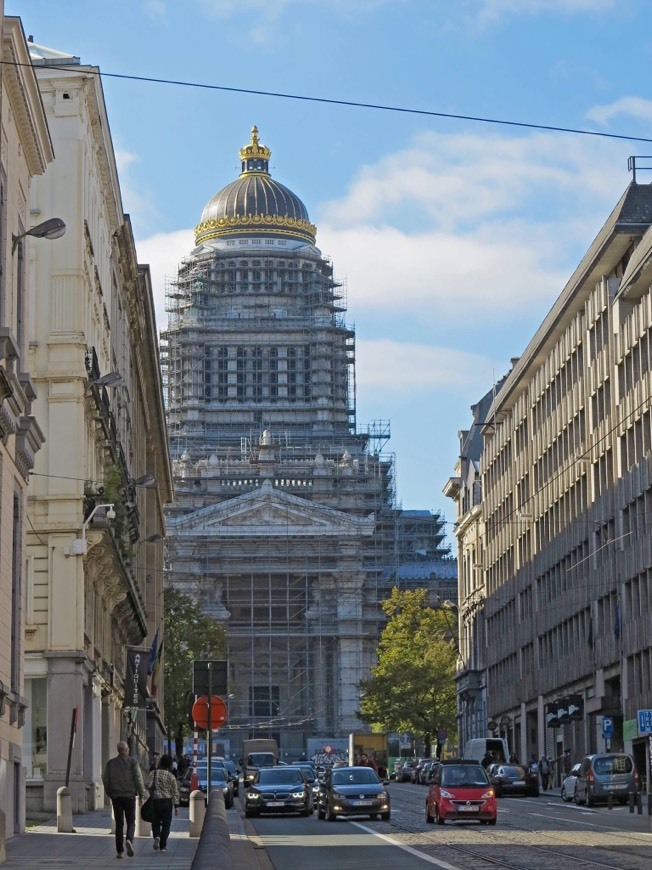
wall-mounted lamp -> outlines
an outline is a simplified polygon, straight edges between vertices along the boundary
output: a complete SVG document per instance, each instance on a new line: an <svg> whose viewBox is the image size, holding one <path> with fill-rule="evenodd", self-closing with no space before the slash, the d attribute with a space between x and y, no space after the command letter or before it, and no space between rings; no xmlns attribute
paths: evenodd
<svg viewBox="0 0 652 870"><path fill-rule="evenodd" d="M156 478L151 474L147 473L135 479L131 479L131 483L135 486L146 487L150 487L156 484Z"/></svg>
<svg viewBox="0 0 652 870"><path fill-rule="evenodd" d="M13 255L20 240L26 236L30 236L36 238L44 238L52 240L62 237L66 231L66 224L61 218L51 218L18 235L12 234L12 255Z"/></svg>
<svg viewBox="0 0 652 870"><path fill-rule="evenodd" d="M73 539L71 550L71 555L87 555L87 549L86 531L92 520L96 512L101 509L106 509L106 520L114 520L116 516L113 503L107 503L95 506L82 526L81 537Z"/></svg>
<svg viewBox="0 0 652 870"><path fill-rule="evenodd" d="M106 387L115 386L121 383L123 379L121 374L115 370L96 379L92 379L89 383L93 386Z"/></svg>

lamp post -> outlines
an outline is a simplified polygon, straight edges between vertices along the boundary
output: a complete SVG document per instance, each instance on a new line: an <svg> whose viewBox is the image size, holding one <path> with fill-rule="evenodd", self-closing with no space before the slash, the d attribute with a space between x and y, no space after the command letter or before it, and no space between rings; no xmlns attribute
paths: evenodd
<svg viewBox="0 0 652 870"><path fill-rule="evenodd" d="M87 549L86 531L97 511L101 509L106 509L106 518L109 520L114 520L116 516L113 503L97 504L82 525L81 537L73 539L71 551L73 555L87 555Z"/></svg>
<svg viewBox="0 0 652 870"><path fill-rule="evenodd" d="M24 237L29 236L36 238L44 238L52 240L62 237L66 231L66 223L60 218L51 218L18 235L12 233L12 256L14 253L19 243Z"/></svg>

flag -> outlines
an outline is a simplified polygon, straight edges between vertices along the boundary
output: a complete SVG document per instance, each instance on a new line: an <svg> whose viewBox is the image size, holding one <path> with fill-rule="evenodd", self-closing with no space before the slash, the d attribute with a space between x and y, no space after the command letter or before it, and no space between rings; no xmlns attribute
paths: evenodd
<svg viewBox="0 0 652 870"><path fill-rule="evenodd" d="M156 663L157 657L158 639L159 629L157 628L149 653L147 667L147 675L151 676Z"/></svg>
<svg viewBox="0 0 652 870"><path fill-rule="evenodd" d="M151 687L150 691L151 697L155 698L157 696L160 677L161 661L163 645L163 641L161 641L155 663L152 671L151 680Z"/></svg>

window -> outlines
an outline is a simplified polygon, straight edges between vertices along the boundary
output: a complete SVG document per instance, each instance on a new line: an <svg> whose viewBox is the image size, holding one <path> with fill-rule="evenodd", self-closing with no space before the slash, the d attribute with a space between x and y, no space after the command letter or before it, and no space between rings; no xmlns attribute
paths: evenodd
<svg viewBox="0 0 652 870"><path fill-rule="evenodd" d="M27 679L25 683L25 694L28 700L24 734L23 759L28 778L35 778L42 779L47 772L47 677Z"/></svg>
<svg viewBox="0 0 652 870"><path fill-rule="evenodd" d="M280 711L280 691L278 686L250 686L249 693L249 715L255 717L269 717L278 716Z"/></svg>

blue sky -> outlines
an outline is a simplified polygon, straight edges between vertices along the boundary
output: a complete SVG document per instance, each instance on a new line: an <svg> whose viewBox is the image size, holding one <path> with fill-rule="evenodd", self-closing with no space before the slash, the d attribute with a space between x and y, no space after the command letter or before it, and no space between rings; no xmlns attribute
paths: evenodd
<svg viewBox="0 0 652 870"><path fill-rule="evenodd" d="M192 246L192 231L207 200L239 174L238 152L256 123L262 142L272 149L270 173L301 197L318 229L317 243L347 287L349 316L357 331L358 423L390 419L393 436L387 448L397 456L397 495L404 508L435 508L454 521L454 505L441 494L458 456L457 431L470 425L470 408L509 368L511 358L520 355L629 181L627 156L652 154L652 144L233 92L104 78L104 91L120 172L124 209L131 214L140 260L151 265L162 328L165 281ZM647 0L196 0L24 0L5 0L5 14L18 14L36 43L70 52L108 72L553 126L652 139L652 4Z"/></svg>

